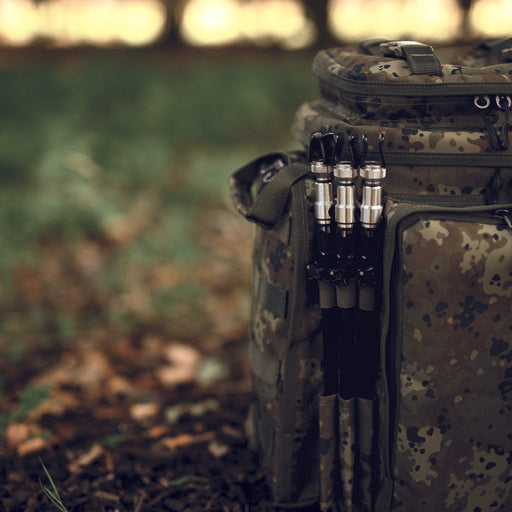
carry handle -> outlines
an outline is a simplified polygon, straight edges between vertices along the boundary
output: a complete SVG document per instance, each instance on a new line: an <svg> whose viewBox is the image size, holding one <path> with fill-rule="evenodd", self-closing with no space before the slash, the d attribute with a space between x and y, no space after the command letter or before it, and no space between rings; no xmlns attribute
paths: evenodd
<svg viewBox="0 0 512 512"><path fill-rule="evenodd" d="M411 74L428 74L442 76L442 65L434 50L431 46L415 41L408 41L400 40L392 41L381 39L374 39L365 41L360 44L361 49L367 53L374 55L380 55L389 56L397 58L404 58L407 62L411 70Z"/></svg>
<svg viewBox="0 0 512 512"><path fill-rule="evenodd" d="M254 160L233 173L230 179L230 185L231 197L235 208L246 219L266 229L272 229L281 217L287 202L291 186L309 173L311 167L297 160L303 156L303 152L293 152L289 153L277 152L267 154ZM271 167L280 160L282 168L270 177L265 185L253 199L252 187L257 181L262 171Z"/></svg>

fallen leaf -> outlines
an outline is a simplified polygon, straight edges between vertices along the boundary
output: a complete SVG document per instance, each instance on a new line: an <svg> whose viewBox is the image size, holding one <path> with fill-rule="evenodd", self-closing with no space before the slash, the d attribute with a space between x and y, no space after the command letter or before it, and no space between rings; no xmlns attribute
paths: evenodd
<svg viewBox="0 0 512 512"><path fill-rule="evenodd" d="M201 355L195 348L181 343L174 343L165 349L165 356L170 364L162 367L157 370L157 375L162 384L169 385L176 385L194 381L196 377L199 364L201 360Z"/></svg>
<svg viewBox="0 0 512 512"><path fill-rule="evenodd" d="M188 345L181 343L172 343L165 351L165 356L167 357L168 361L178 366L186 366L190 367L195 366L199 363L201 357L198 351L194 348Z"/></svg>
<svg viewBox="0 0 512 512"><path fill-rule="evenodd" d="M193 403L182 403L167 407L164 412L165 419L170 424L177 424L183 416L189 415L195 417L199 417L206 413L218 410L220 406L219 400L213 399L207 399L202 401Z"/></svg>
<svg viewBox="0 0 512 512"><path fill-rule="evenodd" d="M64 391L57 389L50 390L50 393L46 400L28 413L27 418L33 421L38 421L43 415L62 416L68 411L74 409L80 405L80 402L76 395L70 392Z"/></svg>
<svg viewBox="0 0 512 512"><path fill-rule="evenodd" d="M50 441L49 439L45 439L41 437L35 437L25 441L18 446L17 450L18 456L22 457L41 451L49 447Z"/></svg>
<svg viewBox="0 0 512 512"><path fill-rule="evenodd" d="M94 492L94 497L105 500L115 502L119 502L121 498L117 495L107 492L99 490L99 491Z"/></svg>
<svg viewBox="0 0 512 512"><path fill-rule="evenodd" d="M226 435L238 441L243 441L246 439L246 435L239 429L235 428L230 425L222 425L221 428L221 432Z"/></svg>
<svg viewBox="0 0 512 512"><path fill-rule="evenodd" d="M26 441L29 436L31 432L31 426L23 423L18 423L12 422L7 426L6 431L6 438L8 446L13 447L17 446Z"/></svg>
<svg viewBox="0 0 512 512"><path fill-rule="evenodd" d="M174 437L166 437L160 441L163 446L171 451L180 448L212 440L215 436L215 432L206 432L194 436L194 435L184 433Z"/></svg>
<svg viewBox="0 0 512 512"><path fill-rule="evenodd" d="M208 450L214 457L218 458L222 457L228 453L229 452L229 448L228 446L215 440L208 444Z"/></svg>
<svg viewBox="0 0 512 512"><path fill-rule="evenodd" d="M148 420L152 418L158 414L160 408L158 404L154 403L138 403L140 404L135 404L130 407L130 416L135 420L141 422Z"/></svg>
<svg viewBox="0 0 512 512"><path fill-rule="evenodd" d="M148 433L148 437L151 439L156 439L165 435L169 432L169 427L166 425L156 425L149 429Z"/></svg>
<svg viewBox="0 0 512 512"><path fill-rule="evenodd" d="M163 385L170 386L188 383L193 381L195 377L195 369L186 367L177 367L172 365L162 367L157 370L156 374L159 380Z"/></svg>
<svg viewBox="0 0 512 512"><path fill-rule="evenodd" d="M104 448L100 445L95 442L87 453L81 455L78 459L71 461L71 463L67 466L71 473L79 473L83 467L89 466L91 464L104 454Z"/></svg>
<svg viewBox="0 0 512 512"><path fill-rule="evenodd" d="M213 384L217 381L228 376L228 366L218 359L213 357L208 357L203 360L198 366L196 378L199 383L205 386L209 386Z"/></svg>
<svg viewBox="0 0 512 512"><path fill-rule="evenodd" d="M114 394L122 395L124 394L128 394L132 391L133 387L129 380L125 378L118 375L114 375L107 380L107 386L110 392Z"/></svg>

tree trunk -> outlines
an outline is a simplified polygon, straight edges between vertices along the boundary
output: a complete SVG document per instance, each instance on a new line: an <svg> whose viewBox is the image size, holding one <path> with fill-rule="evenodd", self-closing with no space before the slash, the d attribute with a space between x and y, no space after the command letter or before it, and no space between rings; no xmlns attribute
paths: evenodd
<svg viewBox="0 0 512 512"><path fill-rule="evenodd" d="M161 2L164 6L166 10L166 25L163 33L156 45L161 46L170 46L177 47L185 45L180 32L183 13L187 0L161 0Z"/></svg>
<svg viewBox="0 0 512 512"><path fill-rule="evenodd" d="M307 17L313 21L317 34L315 42L315 46L319 48L325 48L339 43L334 36L329 26L329 0L302 0L305 11Z"/></svg>

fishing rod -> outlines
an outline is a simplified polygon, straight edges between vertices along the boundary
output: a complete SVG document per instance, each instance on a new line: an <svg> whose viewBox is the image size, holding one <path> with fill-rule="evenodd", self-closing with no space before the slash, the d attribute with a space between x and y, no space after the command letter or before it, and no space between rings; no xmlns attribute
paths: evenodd
<svg viewBox="0 0 512 512"><path fill-rule="evenodd" d="M362 179L362 195L360 207L359 253L358 269L359 297L358 305L359 309L359 357L360 377L358 387L359 396L370 399L374 397L379 357L379 312L376 304L377 288L380 277L378 271L381 255L381 231L380 227L383 208L381 183L386 175L386 170L383 149L384 137L382 133L378 139L379 150L381 155L381 162L364 162L369 142L365 134L362 138L363 146L359 160L359 174Z"/></svg>
<svg viewBox="0 0 512 512"><path fill-rule="evenodd" d="M336 298L331 273L334 255L332 244L332 238L333 226L331 214L334 204L332 184L333 176L331 161L333 154L334 136L332 132L324 133L317 131L310 134L309 160L315 181L315 192L316 196L314 206L316 226L315 233L315 253L314 260L307 268L309 277L317 281L321 314L321 324L323 339L324 378L324 395L328 396L337 392L338 380L336 330Z"/></svg>
<svg viewBox="0 0 512 512"><path fill-rule="evenodd" d="M336 299L338 310L337 328L340 339L338 367L339 367L339 392L342 397L347 399L353 397L355 392L354 384L356 380L354 360L355 309L357 304L357 261L355 243L356 206L355 180L357 176L357 169L353 163L342 159L344 140L342 134L336 134L335 140L333 173L336 187L335 222L336 226L335 239L335 264L332 274L334 283L336 287Z"/></svg>

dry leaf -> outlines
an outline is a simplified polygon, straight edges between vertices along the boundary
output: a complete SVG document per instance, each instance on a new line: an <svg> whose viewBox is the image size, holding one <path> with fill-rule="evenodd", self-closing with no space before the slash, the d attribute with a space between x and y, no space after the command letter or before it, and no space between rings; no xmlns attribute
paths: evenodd
<svg viewBox="0 0 512 512"><path fill-rule="evenodd" d="M79 473L81 470L81 468L88 466L94 462L103 455L104 449L101 445L94 443L90 449L87 453L83 454L77 459L72 461L68 466L70 472L75 473Z"/></svg>
<svg viewBox="0 0 512 512"><path fill-rule="evenodd" d="M155 403L138 403L140 404L135 404L130 407L130 416L135 420L141 422L148 420L152 418L158 414L159 410L159 405Z"/></svg>
<svg viewBox="0 0 512 512"><path fill-rule="evenodd" d="M22 457L47 449L50 443L50 440L39 437L35 437L25 441L18 446L17 451L18 455Z"/></svg>
<svg viewBox="0 0 512 512"><path fill-rule="evenodd" d="M114 394L121 395L125 395L130 393L133 389L133 387L129 380L119 375L114 375L107 380L107 386L108 390Z"/></svg>
<svg viewBox="0 0 512 512"><path fill-rule="evenodd" d="M155 425L149 429L147 434L150 439L156 439L161 437L169 433L169 427L166 425Z"/></svg>
<svg viewBox="0 0 512 512"><path fill-rule="evenodd" d="M166 448L170 450L175 450L184 447L203 442L210 441L215 437L215 432L205 432L197 435L192 435L184 433L174 437L168 437L161 440L161 444Z"/></svg>
<svg viewBox="0 0 512 512"><path fill-rule="evenodd" d="M210 386L216 382L228 376L229 370L226 364L217 358L211 357L207 357L198 365L197 374L197 381L204 386Z"/></svg>
<svg viewBox="0 0 512 512"><path fill-rule="evenodd" d="M208 444L208 450L214 457L218 458L222 457L228 453L229 452L229 448L228 446L215 440Z"/></svg>
<svg viewBox="0 0 512 512"><path fill-rule="evenodd" d="M28 413L27 418L31 421L38 421L43 415L62 416L68 411L75 409L80 406L80 402L76 395L73 393L56 389L50 390L50 392L48 397L39 405Z"/></svg>
<svg viewBox="0 0 512 512"><path fill-rule="evenodd" d="M157 370L156 374L158 378L163 385L171 386L175 385L188 383L193 381L195 377L195 369L186 367L177 367L172 365L162 367Z"/></svg>
<svg viewBox="0 0 512 512"><path fill-rule="evenodd" d="M196 366L199 362L201 357L198 351L194 348L192 346L180 343L172 343L165 351L165 355L169 362L178 366L184 366L191 367Z"/></svg>
<svg viewBox="0 0 512 512"><path fill-rule="evenodd" d="M174 343L165 349L165 355L167 359L171 364L158 369L157 374L160 381L166 385L175 385L190 382L195 380L199 364L201 360L201 355L197 350L190 346L178 343Z"/></svg>
<svg viewBox="0 0 512 512"><path fill-rule="evenodd" d="M12 447L17 446L26 441L31 433L31 426L23 423L10 423L6 429L6 438L8 446Z"/></svg>
<svg viewBox="0 0 512 512"><path fill-rule="evenodd" d="M120 501L120 497L117 495L104 491L99 490L95 492L94 493L94 497L97 498L102 499L107 501L118 502Z"/></svg>
<svg viewBox="0 0 512 512"><path fill-rule="evenodd" d="M182 403L167 407L164 412L164 415L167 422L171 424L177 424L183 416L188 415L195 417L199 417L206 413L218 410L220 406L220 402L218 400L211 398L199 402L191 403Z"/></svg>

